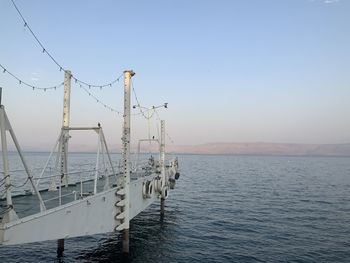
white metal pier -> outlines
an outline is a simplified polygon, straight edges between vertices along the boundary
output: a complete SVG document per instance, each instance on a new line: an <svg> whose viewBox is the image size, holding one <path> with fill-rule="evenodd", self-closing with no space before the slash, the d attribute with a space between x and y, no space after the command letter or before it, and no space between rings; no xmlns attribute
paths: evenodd
<svg viewBox="0 0 350 263"><path fill-rule="evenodd" d="M0 109L0 127L2 147L3 171L3 177L0 181L0 185L3 189L5 197L0 203L3 208L0 226L0 245L9 245L58 239L58 250L64 251L64 238L66 238L118 231L123 231L123 252L129 253L129 221L156 201L161 203L161 213L164 213L164 200L168 197L169 189L174 187L175 181L179 176L177 159L166 162L165 157L165 122L161 120L161 137L156 140L159 144L159 160L150 162L140 168L138 167L132 171L130 156L130 80L134 75L134 71L126 70L124 74L124 115L122 145L122 157L121 168L118 172L112 162L101 126L87 128L83 127L70 127L69 123L70 113L70 89L71 75L70 71L65 71L64 86L63 125L59 136L45 166L37 177L33 176L31 171L28 167L26 161L6 113L3 104ZM75 178L74 184L70 184L70 174L68 170L68 144L70 130L92 130L98 134L98 146L96 166L88 180L81 175ZM29 195L13 197L11 191L11 177L8 164L7 137L8 131L15 145L22 162L30 188ZM56 154L54 171L57 173L47 177L47 167L50 160ZM24 212L16 212L27 207L31 210ZM45 189L39 189L43 184L47 184ZM102 159L104 165L102 171L100 164ZM34 208L30 209L32 204L36 204Z"/></svg>

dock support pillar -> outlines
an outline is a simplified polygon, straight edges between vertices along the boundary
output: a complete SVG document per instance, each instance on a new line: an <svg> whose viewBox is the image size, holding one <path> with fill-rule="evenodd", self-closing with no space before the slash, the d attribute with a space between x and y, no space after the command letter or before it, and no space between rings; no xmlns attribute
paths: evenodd
<svg viewBox="0 0 350 263"><path fill-rule="evenodd" d="M63 256L64 248L64 239L58 239L57 242L57 255L58 257L62 257Z"/></svg>
<svg viewBox="0 0 350 263"><path fill-rule="evenodd" d="M160 212L161 218L164 217L165 209L165 199L163 198L161 198L160 208Z"/></svg>
<svg viewBox="0 0 350 263"><path fill-rule="evenodd" d="M122 241L122 251L124 255L128 255L129 253L129 229L125 229L123 230Z"/></svg>

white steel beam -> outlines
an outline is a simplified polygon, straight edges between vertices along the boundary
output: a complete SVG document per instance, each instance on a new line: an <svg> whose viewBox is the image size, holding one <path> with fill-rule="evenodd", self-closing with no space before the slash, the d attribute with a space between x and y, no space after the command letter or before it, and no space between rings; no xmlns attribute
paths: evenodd
<svg viewBox="0 0 350 263"><path fill-rule="evenodd" d="M5 110L3 105L1 105L0 108L0 125L1 139L2 151L3 167L3 171L5 183L6 195L6 206L7 204L6 212L3 217L2 222L9 222L18 218L18 217L13 207L11 191L11 185L9 172L8 156L7 145L6 132L7 126L5 114Z"/></svg>

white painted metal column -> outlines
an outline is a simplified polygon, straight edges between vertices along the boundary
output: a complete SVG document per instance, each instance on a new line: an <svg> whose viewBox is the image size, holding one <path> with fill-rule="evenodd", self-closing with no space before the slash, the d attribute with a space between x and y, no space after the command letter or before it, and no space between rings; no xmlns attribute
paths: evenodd
<svg viewBox="0 0 350 263"><path fill-rule="evenodd" d="M163 184L164 184L166 179L165 176L165 121L163 120L161 120L161 135L160 152L160 158L161 172Z"/></svg>
<svg viewBox="0 0 350 263"><path fill-rule="evenodd" d="M101 128L99 128L98 131L98 144L97 149L96 164L95 169L94 186L94 193L96 196L97 192L97 187L99 172L99 165L100 159L99 161L100 156L101 142Z"/></svg>
<svg viewBox="0 0 350 263"><path fill-rule="evenodd" d="M166 183L165 166L165 121L163 120L161 120L161 133L160 152L160 157L161 175L161 197L160 210L161 216L164 216L165 204L165 198L163 195L163 187L165 187Z"/></svg>
<svg viewBox="0 0 350 263"><path fill-rule="evenodd" d="M71 82L71 72L67 70L65 71L64 82L64 92L63 113L63 119L61 143L61 174L64 174L63 178L61 178L61 182L63 182L67 188L68 184L68 150L69 130L64 128L69 128L70 122L70 104Z"/></svg>
<svg viewBox="0 0 350 263"><path fill-rule="evenodd" d="M131 100L130 83L131 77L136 74L131 70L125 70L124 73L124 111L123 134L122 140L123 148L122 154L123 160L123 175L124 173L123 182L123 188L125 192L124 203L125 204L124 209L125 218L123 224L124 224L123 235L123 253L129 253L129 232L130 194L130 112Z"/></svg>
<svg viewBox="0 0 350 263"><path fill-rule="evenodd" d="M60 158L59 158L61 163L60 168L61 175L64 175L60 178L59 189L59 203L61 206L61 198L62 184L63 182L67 188L68 186L68 151L69 129L68 131L70 120L70 103L71 81L71 71L65 69L64 80L64 90L63 113L63 122L61 134L61 139L59 144ZM64 249L64 239L57 239L57 255L62 257Z"/></svg>
<svg viewBox="0 0 350 263"><path fill-rule="evenodd" d="M63 114L63 127L69 127L70 119L70 98L71 80L71 71L67 70L65 71L64 82L64 95Z"/></svg>

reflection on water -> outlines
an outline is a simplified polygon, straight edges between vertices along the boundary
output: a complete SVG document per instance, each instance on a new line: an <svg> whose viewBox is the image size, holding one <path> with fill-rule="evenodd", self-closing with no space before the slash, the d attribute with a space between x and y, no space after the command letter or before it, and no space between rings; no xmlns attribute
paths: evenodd
<svg viewBox="0 0 350 263"><path fill-rule="evenodd" d="M153 262L154 257L161 259L163 247L168 245L167 243L171 241L172 232L176 226L175 222L176 220L176 212L169 210L163 219L160 215L160 211L155 205L151 209L141 214L131 222L130 229L130 255L127 257L121 253L122 249L122 237L121 233L116 233L110 234L99 242L98 246L92 250L83 250L75 259L80 261L91 262Z"/></svg>

